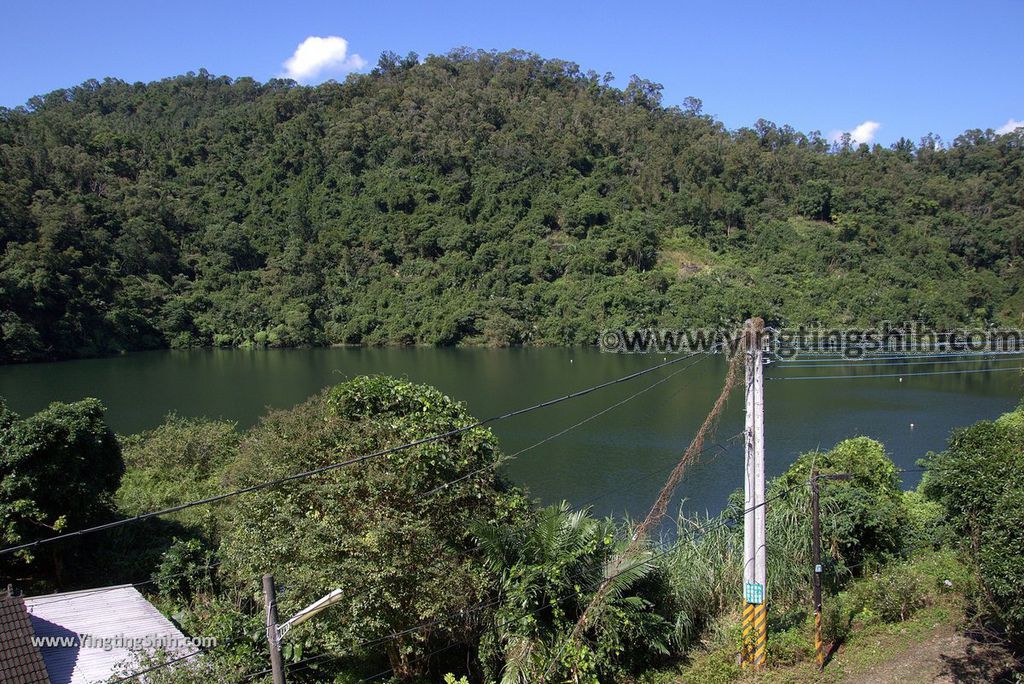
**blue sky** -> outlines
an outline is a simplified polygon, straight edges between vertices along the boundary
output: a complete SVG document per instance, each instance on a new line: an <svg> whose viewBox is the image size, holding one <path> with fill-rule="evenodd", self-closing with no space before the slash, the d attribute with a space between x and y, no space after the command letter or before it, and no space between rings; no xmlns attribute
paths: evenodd
<svg viewBox="0 0 1024 684"><path fill-rule="evenodd" d="M205 67L212 73L266 79L286 73L286 62L308 82L344 77L345 71L371 69L382 51L440 53L459 46L499 50L518 48L577 62L584 69L614 73L620 86L634 73L664 85L664 103L677 104L690 95L703 99L704 110L734 129L762 118L827 135L845 130L882 144L935 132L948 141L968 128L999 128L1024 118L1024 0L932 1L907 0L863 1L857 3L696 1L652 2L445 2L237 2L60 2L19 2L6 6L0 33L0 106L17 106L36 94L106 76L144 82ZM298 47L309 37L336 38L309 42L297 56Z"/></svg>

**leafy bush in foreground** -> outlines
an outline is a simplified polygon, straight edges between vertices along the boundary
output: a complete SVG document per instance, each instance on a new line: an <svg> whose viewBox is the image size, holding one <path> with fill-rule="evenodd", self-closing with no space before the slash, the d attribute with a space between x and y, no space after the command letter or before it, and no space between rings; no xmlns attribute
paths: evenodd
<svg viewBox="0 0 1024 684"><path fill-rule="evenodd" d="M120 448L114 434L104 421L105 409L99 400L91 398L68 404L58 402L31 416L22 418L13 412L0 399L0 545L9 546L107 521L114 517L112 497L124 469ZM102 555L96 545L80 545L73 539L38 555L31 549L0 559L0 576L18 577L25 573L44 579L43 587L83 581L80 571L72 575L71 562L83 562L81 555Z"/></svg>
<svg viewBox="0 0 1024 684"><path fill-rule="evenodd" d="M959 537L964 550L976 565L990 614L1005 627L1010 637L1020 644L1024 644L1024 544L1024 447L1024 408L1019 408L995 421L982 421L954 432L945 451L929 455L925 462L928 469L921 488L927 496L940 503Z"/></svg>
<svg viewBox="0 0 1024 684"><path fill-rule="evenodd" d="M290 643L345 654L372 656L384 650L399 681L412 681L432 665L427 655L439 645L459 644L468 651L478 642L489 611L478 609L488 592L489 579L469 529L476 520L509 525L526 509L521 496L506 491L493 469L501 455L491 431L475 428L450 437L234 499L229 513L230 523L220 549L231 585L242 591L258 591L261 575L270 571L286 589L279 598L281 614L289 615L334 589L342 589L344 600L289 636ZM228 479L232 485L243 486L318 467L471 424L473 420L464 407L432 388L388 377L360 377L329 390L288 411L273 412L245 435ZM359 649L362 641L400 633L365 652ZM449 481L476 472L457 484L437 489ZM422 623L434 623L430 629L404 630Z"/></svg>
<svg viewBox="0 0 1024 684"><path fill-rule="evenodd" d="M551 666L551 681L599 682L611 680L623 672L649 665L653 658L668 655L671 626L667 618L665 578L648 552L614 562L626 546L626 539L611 519L596 520L583 511L571 511L566 503L545 508L519 526L484 524L473 529L496 583L501 604L494 617L494 628L484 632L481 651L488 678L507 684L525 684L536 681ZM591 615L588 629L577 643L566 646L566 639L602 582L607 582L607 596Z"/></svg>
<svg viewBox="0 0 1024 684"><path fill-rule="evenodd" d="M876 563L899 554L904 546L908 518L897 468L887 456L881 443L866 437L846 439L827 452L812 452L801 455L779 480L779 484L788 487L799 487L803 497L807 497L805 483L809 482L812 468L816 468L822 473L847 473L853 475L850 481L820 481L820 499L822 511L822 542L825 555L829 555L848 568L861 567L866 563Z"/></svg>

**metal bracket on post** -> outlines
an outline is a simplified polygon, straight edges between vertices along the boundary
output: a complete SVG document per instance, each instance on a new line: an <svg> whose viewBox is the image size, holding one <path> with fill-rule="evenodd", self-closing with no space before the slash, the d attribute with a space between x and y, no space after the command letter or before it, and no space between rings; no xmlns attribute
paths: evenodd
<svg viewBox="0 0 1024 684"><path fill-rule="evenodd" d="M292 628L308 620L329 607L339 602L343 597L343 593L340 589L336 589L300 611L283 623L278 624L278 615L276 603L276 591L273 576L268 574L263 576L263 585L267 615L266 623L267 635L274 684L285 684L285 672L280 647L282 641Z"/></svg>
<svg viewBox="0 0 1024 684"><path fill-rule="evenodd" d="M276 601L276 589L273 576L266 573L263 577L263 588L266 606L266 620L267 638L270 655L273 684L285 684L285 675L282 656L280 649L280 635L278 627L278 617Z"/></svg>

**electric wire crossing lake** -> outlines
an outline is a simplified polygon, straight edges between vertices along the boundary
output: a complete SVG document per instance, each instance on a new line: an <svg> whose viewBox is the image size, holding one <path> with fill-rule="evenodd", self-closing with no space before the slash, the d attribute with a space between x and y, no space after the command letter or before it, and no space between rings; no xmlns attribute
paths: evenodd
<svg viewBox="0 0 1024 684"><path fill-rule="evenodd" d="M287 350L212 350L149 352L105 359L0 367L0 393L14 410L27 415L56 400L71 401L94 395L107 405L107 419L117 432L130 433L155 427L171 412L237 421L243 427L254 424L268 407L289 408L321 388L361 374L388 374L436 386L448 395L466 402L473 416L495 415L661 363L661 356L608 354L586 349L517 349L331 348ZM903 367L901 359L884 360L894 377L856 379L880 372L854 361L832 369L772 364L766 368L766 473L769 478L782 472L799 453L834 444L844 438L864 434L884 442L897 465L910 470L928 451L942 449L952 428L1010 410L1018 403L1023 383L1016 372L986 372L995 365L982 358L931 367L926 361L944 362L943 358L912 360L918 365ZM521 455L504 466L506 474L546 502L591 503L596 513L642 513L656 492L660 475L668 472L717 391L724 369L722 358L711 356L688 360L694 367L630 401ZM682 484L673 505L692 512L718 512L728 494L742 486L742 444L727 437L742 432L742 401L730 401L715 441L724 444L703 455ZM511 455L606 409L614 402L606 396L589 396L564 405L556 412L526 415L493 426L503 450ZM778 382L775 378L841 376L813 382ZM652 474L630 491L621 491L623 476L631 480ZM642 387L613 390L621 400ZM952 370L958 373L921 376L917 373ZM916 481L914 474L904 476L909 487Z"/></svg>

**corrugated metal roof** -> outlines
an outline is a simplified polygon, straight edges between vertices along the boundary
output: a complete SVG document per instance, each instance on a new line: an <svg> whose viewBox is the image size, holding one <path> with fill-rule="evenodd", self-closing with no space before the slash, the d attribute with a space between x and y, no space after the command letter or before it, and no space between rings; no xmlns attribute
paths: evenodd
<svg viewBox="0 0 1024 684"><path fill-rule="evenodd" d="M114 675L118 665L130 664L132 655L127 644L117 644L114 640L141 640L147 638L164 643L182 643L183 634L131 585L120 586L25 598L25 602L37 637L75 637L87 634L100 644L83 642L70 646L41 646L41 650L52 684L96 684ZM178 655L194 652L194 648L179 647L174 653Z"/></svg>

